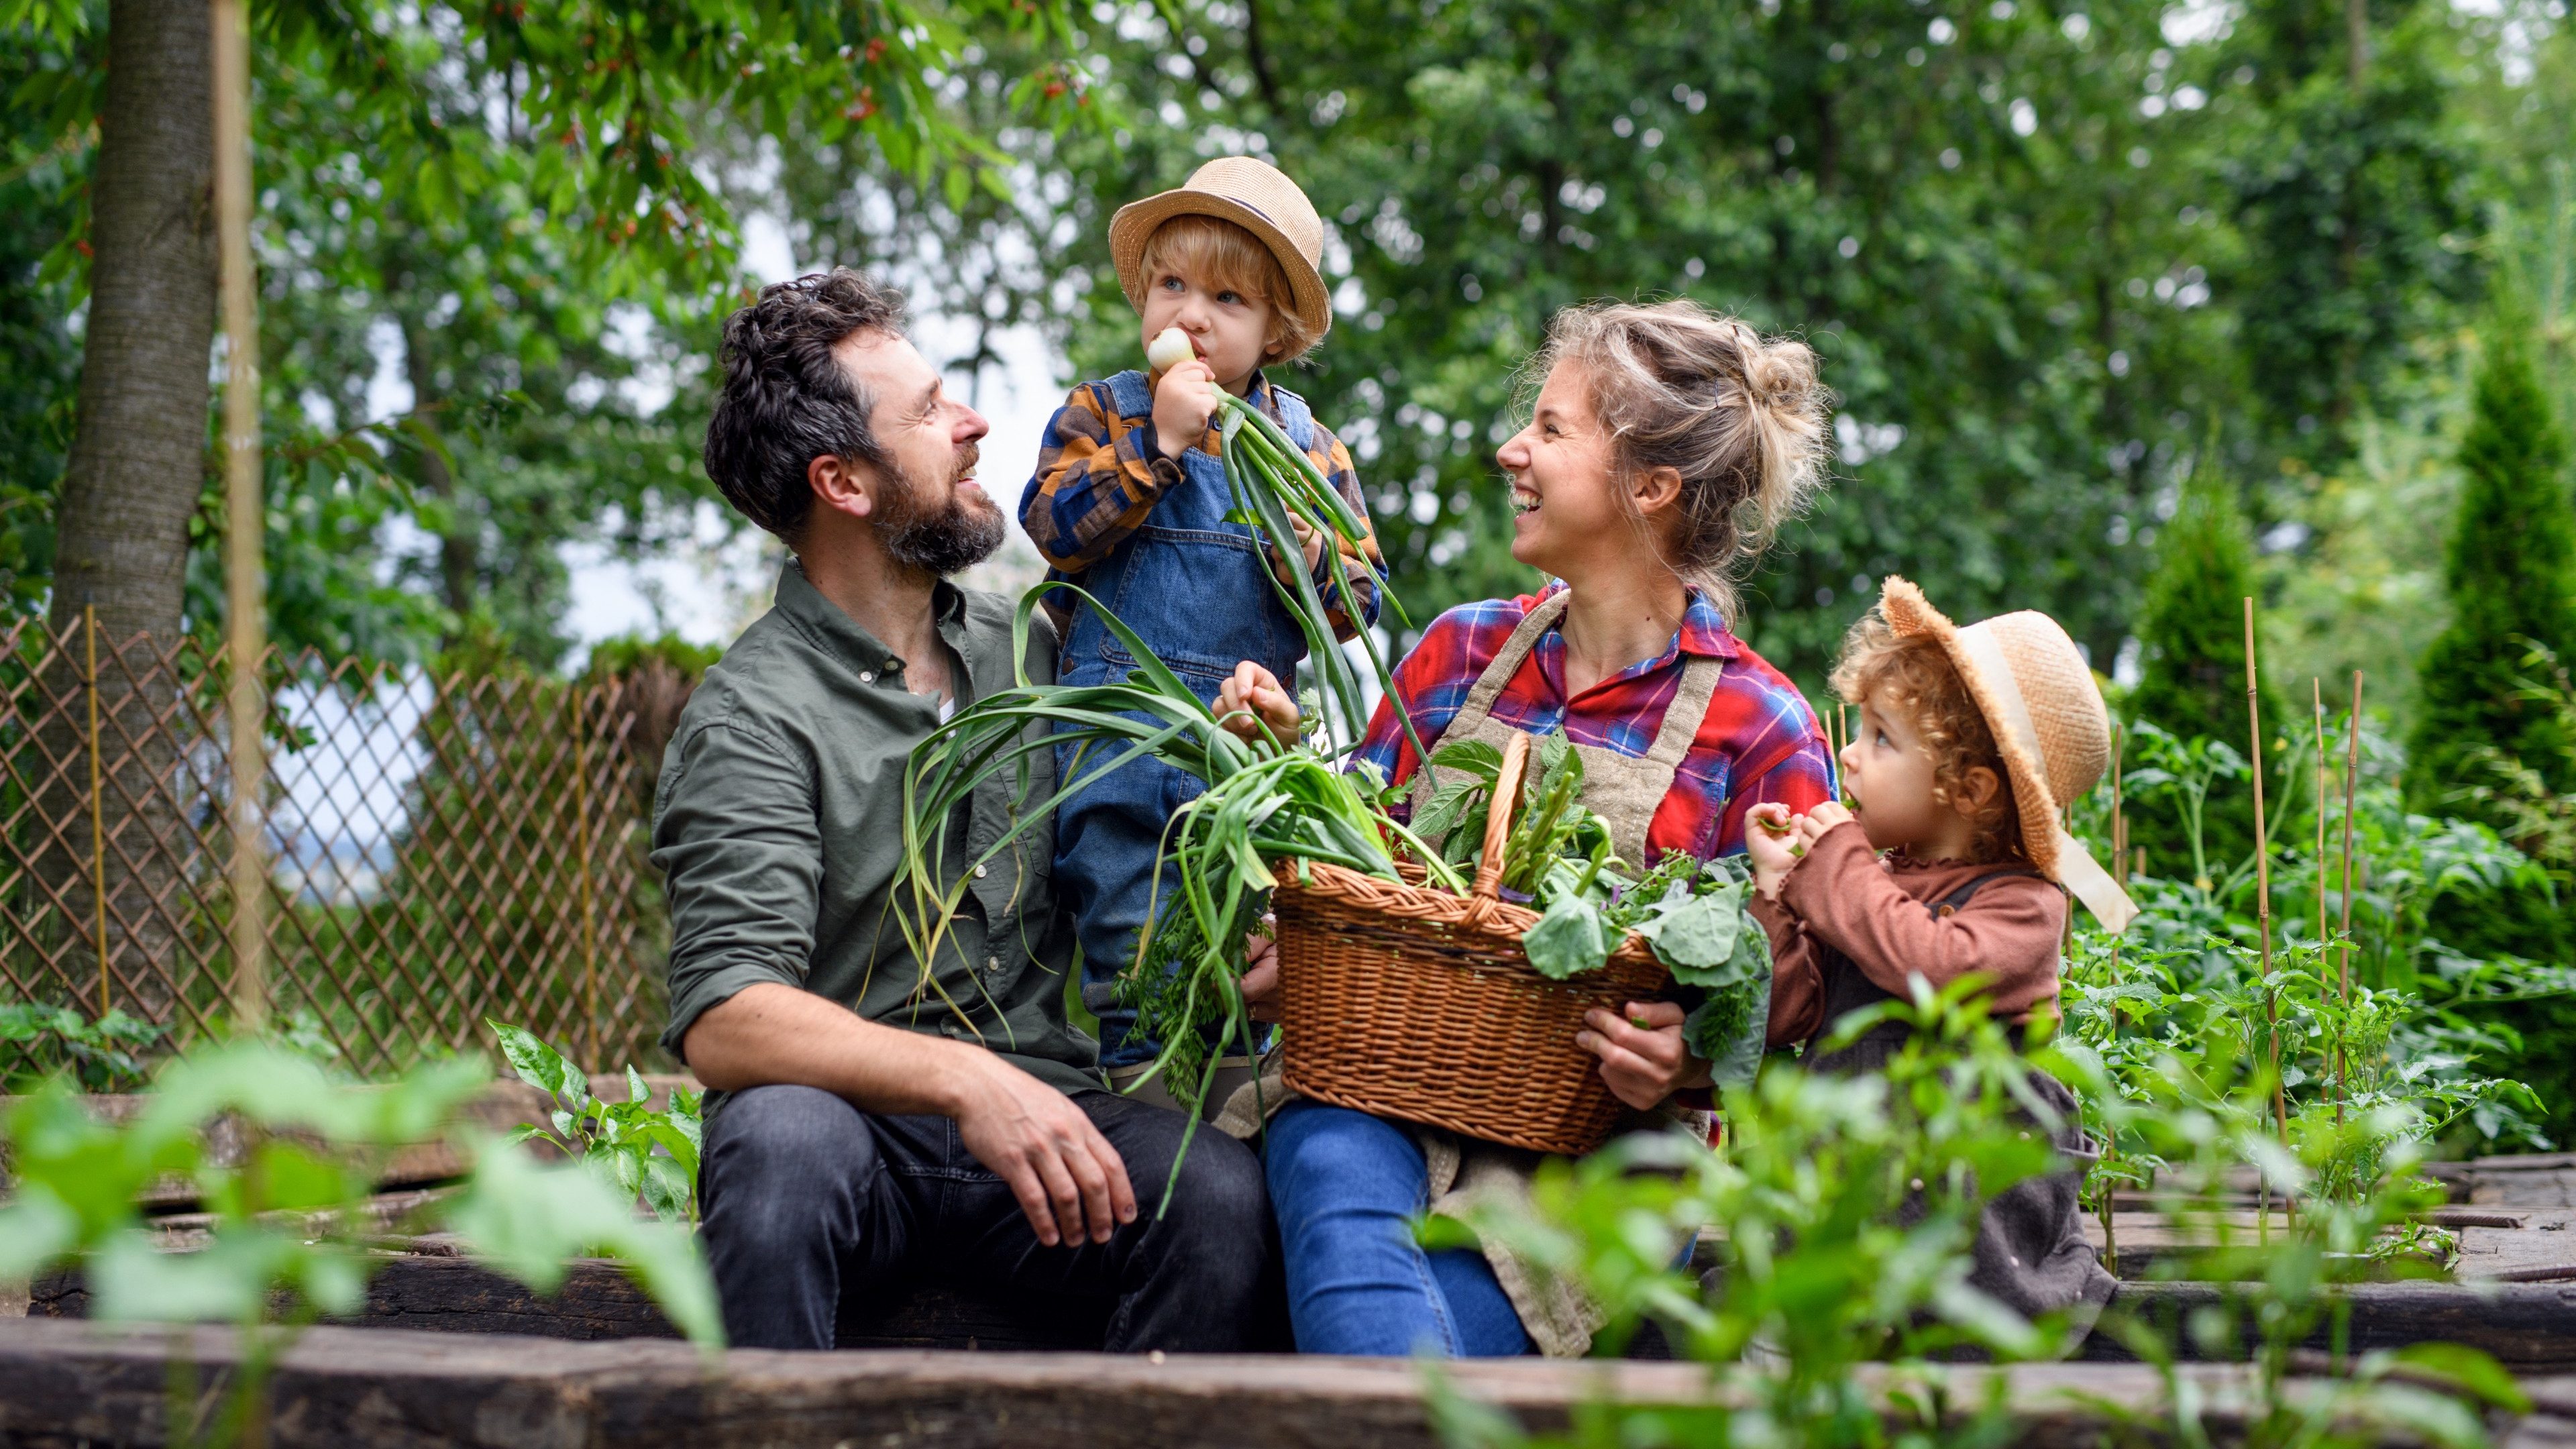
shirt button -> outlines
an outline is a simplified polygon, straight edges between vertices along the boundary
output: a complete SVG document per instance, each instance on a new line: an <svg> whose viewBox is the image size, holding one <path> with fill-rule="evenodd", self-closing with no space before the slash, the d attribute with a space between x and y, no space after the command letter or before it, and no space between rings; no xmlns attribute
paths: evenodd
<svg viewBox="0 0 2576 1449"><path fill-rule="evenodd" d="M986 879L989 874L989 868L987 864L978 864L974 869L973 873L976 879Z"/></svg>
<svg viewBox="0 0 2576 1449"><path fill-rule="evenodd" d="M873 672L867 671L861 671L859 677L862 683L871 684L875 681L875 676Z"/></svg>
<svg viewBox="0 0 2576 1449"><path fill-rule="evenodd" d="M903 660L895 658L890 658L885 661L884 668L887 672L895 672L903 668Z"/></svg>
<svg viewBox="0 0 2576 1449"><path fill-rule="evenodd" d="M997 956L988 956L986 964L986 969L990 972L997 972L1000 968Z"/></svg>

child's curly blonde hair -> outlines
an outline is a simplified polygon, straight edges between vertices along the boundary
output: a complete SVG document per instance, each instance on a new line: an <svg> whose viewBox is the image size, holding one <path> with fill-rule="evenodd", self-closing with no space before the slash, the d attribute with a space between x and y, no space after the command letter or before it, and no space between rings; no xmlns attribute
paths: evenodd
<svg viewBox="0 0 2576 1449"><path fill-rule="evenodd" d="M1851 628L1829 682L1839 698L1856 707L1885 692L1878 702L1900 712L1919 731L1934 760L1935 799L1960 811L1974 828L1971 864L2024 859L2017 802L2002 755L1990 727L1968 687L1937 640L1929 635L1898 636L1878 607L1874 607ZM1993 772L1999 784L1984 806L1972 812L1961 801L1968 772L1981 765Z"/></svg>

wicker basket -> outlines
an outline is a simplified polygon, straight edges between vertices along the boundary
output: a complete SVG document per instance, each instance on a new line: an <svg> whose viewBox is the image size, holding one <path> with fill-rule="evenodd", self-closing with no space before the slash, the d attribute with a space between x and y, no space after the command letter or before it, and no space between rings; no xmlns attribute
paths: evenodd
<svg viewBox="0 0 2576 1449"><path fill-rule="evenodd" d="M1511 808L1527 768L1528 736L1516 733L1506 747L1471 894L1462 896L1313 862L1275 892L1286 1084L1305 1097L1542 1152L1578 1155L1599 1146L1615 1125L1621 1106L1598 1075L1599 1058L1574 1043L1587 1010L1649 998L1664 986L1668 974L1638 937L1623 941L1603 968L1559 983L1530 968L1520 940L1538 913L1498 899L1498 885Z"/></svg>

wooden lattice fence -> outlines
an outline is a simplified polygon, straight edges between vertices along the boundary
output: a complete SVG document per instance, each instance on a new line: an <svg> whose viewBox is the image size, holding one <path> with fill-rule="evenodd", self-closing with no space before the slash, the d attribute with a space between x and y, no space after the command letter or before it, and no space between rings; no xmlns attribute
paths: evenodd
<svg viewBox="0 0 2576 1449"><path fill-rule="evenodd" d="M516 671L445 673L271 653L267 843L272 854L268 988L279 1021L327 1041L356 1072L385 1074L447 1050L487 1050L486 1016L528 1025L593 1066L649 1061L662 1016L663 911L642 850L652 771L684 687L655 673L578 684ZM59 633L32 619L0 632L0 997L103 1013L109 1006L165 1026L174 1047L219 1028L232 988L222 653L199 642L96 638L79 620ZM0 1054L0 1074L29 1064Z"/></svg>

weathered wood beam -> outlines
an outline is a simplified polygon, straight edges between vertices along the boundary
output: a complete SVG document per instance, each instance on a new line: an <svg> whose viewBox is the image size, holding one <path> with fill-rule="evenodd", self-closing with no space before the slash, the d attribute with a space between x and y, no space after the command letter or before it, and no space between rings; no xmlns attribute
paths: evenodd
<svg viewBox="0 0 2576 1449"><path fill-rule="evenodd" d="M678 1343L573 1344L545 1340L315 1328L285 1354L270 1390L270 1442L279 1449L455 1446L459 1449L818 1449L846 1445L956 1449L1199 1449L1429 1449L1438 1442L1426 1406L1426 1372L1411 1361L1280 1357L996 1356L915 1352L805 1354L741 1351L703 1356ZM201 1393L222 1387L239 1353L230 1330L110 1330L32 1319L0 1324L0 1449L74 1443L152 1449L170 1442L169 1395L174 1352L199 1367ZM2153 1417L2165 1390L2144 1366L2069 1364L1944 1370L1950 1404L1981 1404L1990 1378L2003 1378L2017 1445L2096 1443L2113 1425L2109 1410ZM1649 1406L1707 1403L1704 1374L1691 1365L1520 1360L1453 1363L1441 1370L1454 1392L1516 1412L1533 1430L1560 1428L1575 1405L1600 1398ZM2207 1367L2183 1371L2208 1400L2203 1422L2222 1440L2245 1409L2243 1370ZM2576 1433L2576 1386L2535 1385L2552 1409L2519 1427L2546 1435ZM1887 1373L1863 1370L1864 1383L1882 1389Z"/></svg>

